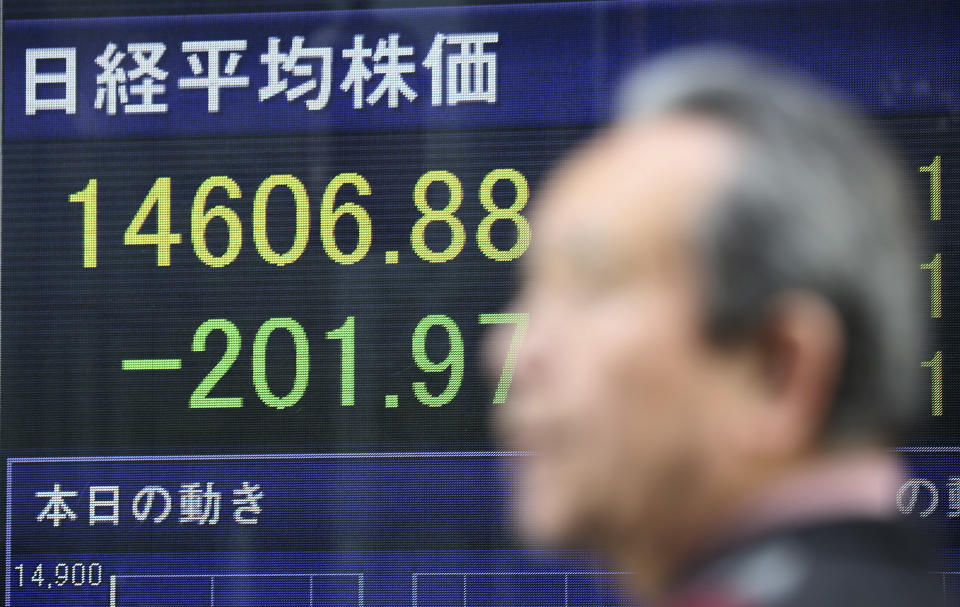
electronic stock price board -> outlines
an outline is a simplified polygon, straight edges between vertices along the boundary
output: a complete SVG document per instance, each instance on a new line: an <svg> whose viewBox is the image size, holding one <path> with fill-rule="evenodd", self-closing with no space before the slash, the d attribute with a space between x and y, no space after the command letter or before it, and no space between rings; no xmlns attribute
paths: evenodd
<svg viewBox="0 0 960 607"><path fill-rule="evenodd" d="M6 2L4 20L2 243L2 443L5 465L5 605L92 607L480 606L586 606L627 604L611 582L626 572L607 571L588 556L538 552L515 545L504 511L503 454L489 436L487 416L509 393L513 359L507 354L490 383L480 378L480 339L494 325L511 332L513 352L523 338L527 317L505 309L531 235L527 217L541 178L563 152L611 118L610 101L619 78L644 57L684 42L725 41L745 45L807 70L855 99L900 151L916 182L930 293L931 349L919 364L929 371L928 422L901 451L913 470L894 500L904 516L931 521L937 537L944 593L954 605L960 598L960 438L960 61L960 11L943 3L579 3L337 10L313 6L213 3L194 16L160 2L115 4L105 9L84 3Z"/></svg>

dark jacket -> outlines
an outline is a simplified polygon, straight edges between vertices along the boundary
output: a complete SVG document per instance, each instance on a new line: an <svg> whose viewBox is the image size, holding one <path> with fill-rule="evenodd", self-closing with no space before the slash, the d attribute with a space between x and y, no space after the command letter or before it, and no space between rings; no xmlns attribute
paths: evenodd
<svg viewBox="0 0 960 607"><path fill-rule="evenodd" d="M769 531L718 550L700 559L679 576L659 607L938 607L947 604L942 576L933 572L929 559L930 553L922 533L902 522L861 519L814 523Z"/></svg>

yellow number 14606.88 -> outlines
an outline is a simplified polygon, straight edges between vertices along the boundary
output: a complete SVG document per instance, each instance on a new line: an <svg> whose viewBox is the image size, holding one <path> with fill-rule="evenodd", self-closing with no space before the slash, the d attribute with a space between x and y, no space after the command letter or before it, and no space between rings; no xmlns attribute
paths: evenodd
<svg viewBox="0 0 960 607"><path fill-rule="evenodd" d="M255 192L252 213L252 231L255 248L265 262L283 267L299 259L308 245L311 221L310 199L306 187L296 176L276 173L263 179ZM430 170L420 176L413 189L413 201L421 216L412 227L410 235L411 248L420 259L432 263L441 263L455 258L465 247L467 230L454 213L460 209L464 196L463 184L457 176L446 170ZM529 198L529 186L525 177L516 169L500 168L488 172L481 181L477 196L486 213L477 227L476 242L481 253L493 261L513 261L528 250L531 226L521 214ZM320 207L320 239L324 251L331 260L344 266L361 261L371 249L373 228L370 213L358 202L337 200L352 193L357 197L372 196L372 188L368 180L358 173L344 172L333 177L323 190ZM207 205L213 196L234 200L242 198L241 186L230 176L210 176L196 188L190 212L190 237L196 257L208 267L224 267L236 259L242 247L242 222L236 210L224 204ZM171 230L171 177L159 177L153 183L124 233L124 244L156 246L156 265L171 266L171 247L182 243L182 235ZM294 237L286 251L276 251L270 241L267 229L267 208L271 193L278 188L288 189L294 203ZM69 201L83 204L83 268L96 268L98 260L98 180L94 178L81 190L70 195ZM337 241L335 230L338 221L347 214L356 225L356 238L352 250L346 252ZM516 233L511 247L502 249L493 244L491 230L497 221L510 222ZM431 222L444 224L449 232L449 242L445 248L436 250L427 244L426 231ZM221 222L226 229L226 245L220 253L212 252L207 242L208 226ZM501 182L509 184L514 199L503 207L494 200L494 188ZM435 195L445 190L448 202L440 208L433 208L428 200L428 190ZM146 232L151 215L155 217L156 231Z"/></svg>

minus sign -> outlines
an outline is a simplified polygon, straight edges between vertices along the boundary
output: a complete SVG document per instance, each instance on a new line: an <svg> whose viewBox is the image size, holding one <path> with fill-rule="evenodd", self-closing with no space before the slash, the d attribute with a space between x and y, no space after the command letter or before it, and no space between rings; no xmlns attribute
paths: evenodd
<svg viewBox="0 0 960 607"><path fill-rule="evenodd" d="M131 370L177 370L181 369L182 359L124 359L122 362L122 370L126 371Z"/></svg>

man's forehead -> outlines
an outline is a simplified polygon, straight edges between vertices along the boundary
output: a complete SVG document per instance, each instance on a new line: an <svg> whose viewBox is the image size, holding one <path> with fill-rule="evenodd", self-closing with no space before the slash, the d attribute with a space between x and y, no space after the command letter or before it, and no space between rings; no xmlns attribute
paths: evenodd
<svg viewBox="0 0 960 607"><path fill-rule="evenodd" d="M558 237L573 228L583 231L595 230L612 234L626 230L681 230L701 213L730 175L738 157L737 138L732 129L714 120L691 116L672 116L636 124L619 125L602 133L569 157L550 179L543 193L542 207L538 212L536 220L541 230Z"/></svg>

